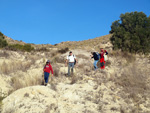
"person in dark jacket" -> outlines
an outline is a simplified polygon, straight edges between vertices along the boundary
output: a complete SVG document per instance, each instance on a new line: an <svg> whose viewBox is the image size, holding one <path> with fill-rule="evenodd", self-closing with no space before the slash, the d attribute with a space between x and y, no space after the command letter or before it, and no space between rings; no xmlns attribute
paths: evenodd
<svg viewBox="0 0 150 113"><path fill-rule="evenodd" d="M91 52L92 56L91 54L91 59L94 58L94 63L93 63L95 71L97 68L98 70L97 63L99 60L99 53L95 52Z"/></svg>
<svg viewBox="0 0 150 113"><path fill-rule="evenodd" d="M52 67L50 63L50 61L49 59L46 63L46 65L45 65L43 70L44 72L44 82L45 84L44 85L46 86L48 82L49 78L50 71L51 72L53 77L53 71Z"/></svg>

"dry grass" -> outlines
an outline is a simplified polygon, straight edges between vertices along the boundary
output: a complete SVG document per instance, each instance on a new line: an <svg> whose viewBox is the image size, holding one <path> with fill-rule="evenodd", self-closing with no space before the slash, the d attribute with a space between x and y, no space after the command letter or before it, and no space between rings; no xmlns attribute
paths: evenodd
<svg viewBox="0 0 150 113"><path fill-rule="evenodd" d="M83 54L79 54L75 56L78 58L81 58L87 60L89 60L90 57L88 57Z"/></svg>
<svg viewBox="0 0 150 113"><path fill-rule="evenodd" d="M126 59L127 63L133 63L136 59L135 55L127 52L113 51L109 53L109 57L115 57L119 59L121 58Z"/></svg>
<svg viewBox="0 0 150 113"><path fill-rule="evenodd" d="M83 74L88 75L88 73L90 73L93 69L94 71L94 67L93 64L87 61L85 61L85 62L77 65L77 68L81 70L79 70L80 72L79 73Z"/></svg>
<svg viewBox="0 0 150 113"><path fill-rule="evenodd" d="M77 41L69 42L63 42L59 44L55 45L56 47L60 48L64 47L62 48L76 49L80 49L91 50L91 48L98 49L99 51L99 47L101 43L105 44L105 43L109 42L109 40L111 36L110 34L108 35L104 35L106 36L99 37L92 39L81 41L75 42Z"/></svg>
<svg viewBox="0 0 150 113"><path fill-rule="evenodd" d="M15 72L19 70L24 72L28 70L31 66L32 64L33 66L34 62L32 59L30 62L15 61L7 62L7 63L4 61L1 66L0 69L1 73L4 74L9 75L11 73Z"/></svg>
<svg viewBox="0 0 150 113"><path fill-rule="evenodd" d="M12 77L11 82L12 88L13 86L13 91L17 90L18 89L30 86L39 85L43 84L42 83L43 77L42 79L42 74L41 72L41 76L38 76L34 75L36 76L24 75L25 76L18 74L20 75L18 75L14 77Z"/></svg>
<svg viewBox="0 0 150 113"><path fill-rule="evenodd" d="M30 54L26 54L22 52L18 53L21 54L23 56L25 56L25 60L21 60L16 58L17 59L11 59L13 60L9 59L11 60L5 60L7 61L4 60L0 67L0 71L3 75L4 74L10 75L9 74L14 72L21 71L26 72L30 67L34 65L36 61L42 58L42 55L41 57L40 53L31 52Z"/></svg>
<svg viewBox="0 0 150 113"><path fill-rule="evenodd" d="M2 57L9 58L9 54L5 51L0 51L0 57Z"/></svg>
<svg viewBox="0 0 150 113"><path fill-rule="evenodd" d="M144 99L145 98L149 95L150 86L147 84L147 80L149 77L149 73L145 73L147 72L145 70L141 70L137 68L137 64L135 64L131 66L127 68L126 68L120 77L117 77L113 80L117 83L115 84L122 86L125 92L128 93L129 93L129 98L134 99L132 100L136 103L140 102L141 99L138 96L138 94L142 95Z"/></svg>
<svg viewBox="0 0 150 113"><path fill-rule="evenodd" d="M51 67L53 67L54 75L55 77L59 77L59 65L56 65L56 64Z"/></svg>
<svg viewBox="0 0 150 113"><path fill-rule="evenodd" d="M59 56L55 56L52 61L54 63L65 63L65 61L63 57L61 57L58 55Z"/></svg>

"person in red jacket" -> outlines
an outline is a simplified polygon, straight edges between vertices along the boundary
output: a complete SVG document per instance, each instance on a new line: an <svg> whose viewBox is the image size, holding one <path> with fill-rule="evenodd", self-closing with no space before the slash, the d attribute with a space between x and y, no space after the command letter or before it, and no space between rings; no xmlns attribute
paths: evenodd
<svg viewBox="0 0 150 113"><path fill-rule="evenodd" d="M102 48L99 49L101 49L100 56L100 65L101 69L105 69L105 63L104 54L108 55L108 52Z"/></svg>
<svg viewBox="0 0 150 113"><path fill-rule="evenodd" d="M45 87L47 85L49 78L50 71L51 72L53 77L53 71L52 67L50 63L50 61L49 59L46 63L46 66L45 64L43 71L44 71L44 75Z"/></svg>

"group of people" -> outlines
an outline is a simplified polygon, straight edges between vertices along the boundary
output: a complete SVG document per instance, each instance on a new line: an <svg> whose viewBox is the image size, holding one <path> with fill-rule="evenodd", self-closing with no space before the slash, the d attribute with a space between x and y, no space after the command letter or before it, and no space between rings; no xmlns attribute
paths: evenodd
<svg viewBox="0 0 150 113"><path fill-rule="evenodd" d="M100 53L96 52L91 52L92 56L91 54L91 60L93 57L94 61L94 69L97 70L98 69L97 65L98 61L100 61L100 65L101 69L105 69L105 61L106 63L105 55L108 55L108 52L102 48L100 48Z"/></svg>
<svg viewBox="0 0 150 113"><path fill-rule="evenodd" d="M91 56L90 54L91 60L92 58L94 59L94 63L93 66L94 64L94 69L96 70L98 69L97 64L99 61L100 63L100 65L101 69L105 69L105 55L108 55L108 52L102 48L100 48L100 53L96 52L91 52ZM72 52L73 51L70 51L68 56L67 57L65 62L65 66L68 66L68 75L69 77L72 73L73 75L73 72L75 64L79 63L78 62L77 58L76 57ZM52 74L53 77L53 69L51 65L50 60L48 60L45 65L43 70L44 72L44 85L46 86L48 82L49 78L50 71ZM70 72L71 69L71 74Z"/></svg>

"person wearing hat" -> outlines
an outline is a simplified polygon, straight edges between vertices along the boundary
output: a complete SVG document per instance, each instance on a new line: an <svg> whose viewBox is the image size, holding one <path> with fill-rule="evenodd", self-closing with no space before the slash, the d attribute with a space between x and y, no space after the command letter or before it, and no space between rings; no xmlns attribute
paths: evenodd
<svg viewBox="0 0 150 113"><path fill-rule="evenodd" d="M68 64L68 76L70 76L70 70L71 68L71 72L73 75L73 71L75 63L77 63L77 61L76 56L72 54L72 51L70 51L69 54L66 59L66 67Z"/></svg>
<svg viewBox="0 0 150 113"><path fill-rule="evenodd" d="M52 74L53 77L53 71L52 67L50 63L50 61L49 59L46 63L46 65L45 65L43 70L44 72L44 85L46 86L48 83L50 71Z"/></svg>
<svg viewBox="0 0 150 113"><path fill-rule="evenodd" d="M105 69L105 62L104 55L108 55L108 52L107 51L102 48L104 47L101 47L100 50L101 51L100 54L100 65L101 69Z"/></svg>

